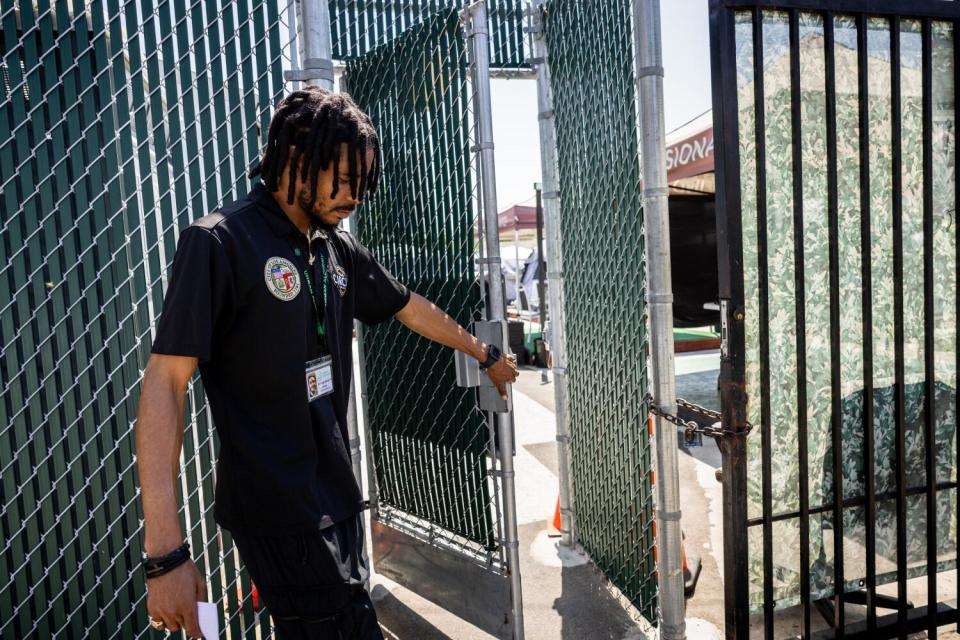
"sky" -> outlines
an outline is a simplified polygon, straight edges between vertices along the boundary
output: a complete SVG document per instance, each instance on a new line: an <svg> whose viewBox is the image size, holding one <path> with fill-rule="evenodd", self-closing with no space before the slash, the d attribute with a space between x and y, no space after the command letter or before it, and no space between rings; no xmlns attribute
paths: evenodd
<svg viewBox="0 0 960 640"><path fill-rule="evenodd" d="M710 109L711 97L708 16L708 0L660 0L664 74L664 115L666 131L671 131ZM533 204L533 183L540 180L539 138L535 81L528 79L502 80L494 79L491 85L498 209L502 211L512 204Z"/></svg>

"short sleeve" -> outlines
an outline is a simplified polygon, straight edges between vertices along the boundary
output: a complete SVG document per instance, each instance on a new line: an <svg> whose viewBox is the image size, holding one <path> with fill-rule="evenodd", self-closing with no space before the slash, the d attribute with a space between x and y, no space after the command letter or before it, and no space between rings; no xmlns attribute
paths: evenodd
<svg viewBox="0 0 960 640"><path fill-rule="evenodd" d="M356 249L356 276L357 282L354 318L368 325L375 325L392 317L406 306L411 296L409 289L401 283L385 268L381 265L365 247L354 241Z"/></svg>
<svg viewBox="0 0 960 640"><path fill-rule="evenodd" d="M164 298L162 313L158 322L156 335L151 351L160 354L198 357L199 362L206 362L212 357L214 330L225 307L230 275L225 253L219 239L210 230L200 227L189 227L181 233L170 272L167 291Z"/></svg>

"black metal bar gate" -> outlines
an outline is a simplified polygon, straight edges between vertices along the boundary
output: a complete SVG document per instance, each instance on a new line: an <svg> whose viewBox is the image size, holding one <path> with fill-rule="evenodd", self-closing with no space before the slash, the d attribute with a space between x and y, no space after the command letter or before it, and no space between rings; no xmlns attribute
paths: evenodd
<svg viewBox="0 0 960 640"><path fill-rule="evenodd" d="M960 358L957 342L960 187L956 181L960 5L943 1L846 0L710 0L716 158L719 264L722 325L721 381L724 424L738 434L722 438L726 637L781 637L800 629L802 637L899 637L957 622L957 580L940 579L957 566L958 461L956 384Z"/></svg>

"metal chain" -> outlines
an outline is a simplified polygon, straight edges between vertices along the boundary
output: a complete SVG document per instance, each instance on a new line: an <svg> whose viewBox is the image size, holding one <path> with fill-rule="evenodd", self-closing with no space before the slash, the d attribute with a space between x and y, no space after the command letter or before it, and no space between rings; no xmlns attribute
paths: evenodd
<svg viewBox="0 0 960 640"><path fill-rule="evenodd" d="M722 426L722 414L718 411L711 410L687 401L681 398L676 399L677 406L682 407L715 421L721 421L721 427L716 427L715 423L705 424L692 420L684 420L673 414L666 412L654 403L652 397L649 393L645 399L648 404L650 412L683 429L686 443L694 442L697 434L718 438L726 435L733 436L749 434L753 427L752 423L746 422L743 431L736 431Z"/></svg>

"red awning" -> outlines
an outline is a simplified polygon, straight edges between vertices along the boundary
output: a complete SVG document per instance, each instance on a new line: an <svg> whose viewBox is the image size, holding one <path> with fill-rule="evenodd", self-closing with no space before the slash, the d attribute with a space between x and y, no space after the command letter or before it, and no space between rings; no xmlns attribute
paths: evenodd
<svg viewBox="0 0 960 640"><path fill-rule="evenodd" d="M498 222L500 231L507 231L531 229L535 230L537 228L536 221L536 208L532 206L514 205L498 214Z"/></svg>

